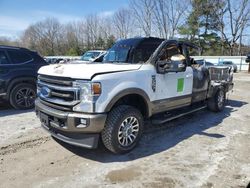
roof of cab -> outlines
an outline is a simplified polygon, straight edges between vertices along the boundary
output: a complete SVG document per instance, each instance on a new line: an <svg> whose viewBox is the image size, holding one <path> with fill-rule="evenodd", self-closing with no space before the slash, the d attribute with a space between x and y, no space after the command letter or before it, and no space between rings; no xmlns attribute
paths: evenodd
<svg viewBox="0 0 250 188"><path fill-rule="evenodd" d="M152 37L135 37L137 38L133 38L118 40L114 46L119 46L117 45L121 46L121 45L125 47L127 46L128 47L132 47L130 46L135 47L139 45L139 44L145 41L152 42L160 42L164 41L164 39Z"/></svg>
<svg viewBox="0 0 250 188"><path fill-rule="evenodd" d="M170 42L177 43L178 43L182 45L184 44L189 47L197 49L199 49L199 47L192 43L187 41L177 40L173 39L167 40L162 38L150 37L135 37L137 38L133 38L118 40L113 47L121 46L126 47L136 47L142 43L147 42L158 43L162 43L160 42L166 41L166 43L172 43Z"/></svg>

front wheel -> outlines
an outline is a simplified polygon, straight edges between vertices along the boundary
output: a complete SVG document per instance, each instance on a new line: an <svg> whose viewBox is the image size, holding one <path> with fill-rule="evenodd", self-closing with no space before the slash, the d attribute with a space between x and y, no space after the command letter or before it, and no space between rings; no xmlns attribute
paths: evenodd
<svg viewBox="0 0 250 188"><path fill-rule="evenodd" d="M224 109L226 97L224 96L226 96L225 92L223 88L219 88L221 89L218 89L214 96L209 99L208 100L208 109L212 111L217 112L222 111Z"/></svg>
<svg viewBox="0 0 250 188"><path fill-rule="evenodd" d="M126 153L130 151L136 146L140 139L143 129L143 118L141 112L135 108L130 106L125 105L121 105L111 110L107 118L104 129L102 132L102 140L104 144L107 149L114 153Z"/></svg>

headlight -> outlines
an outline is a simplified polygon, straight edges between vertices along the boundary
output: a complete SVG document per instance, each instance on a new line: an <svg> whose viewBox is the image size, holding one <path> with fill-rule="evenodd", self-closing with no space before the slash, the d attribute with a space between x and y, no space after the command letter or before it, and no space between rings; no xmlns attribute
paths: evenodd
<svg viewBox="0 0 250 188"><path fill-rule="evenodd" d="M78 87L80 90L80 100L81 100L80 104L76 105L74 108L75 111L92 112L93 112L93 106L98 97L101 93L101 84L97 82L91 82L79 80L78 80L74 82L73 81L73 86L76 87Z"/></svg>
<svg viewBox="0 0 250 188"><path fill-rule="evenodd" d="M80 90L80 100L84 102L89 101L89 99L91 96L91 83L89 82L79 81L75 81L73 84L73 86L79 88Z"/></svg>

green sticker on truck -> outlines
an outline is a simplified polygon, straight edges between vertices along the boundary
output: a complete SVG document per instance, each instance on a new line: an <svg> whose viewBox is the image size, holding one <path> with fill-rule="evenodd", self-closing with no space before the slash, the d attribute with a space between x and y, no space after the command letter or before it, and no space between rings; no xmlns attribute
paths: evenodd
<svg viewBox="0 0 250 188"><path fill-rule="evenodd" d="M177 84L177 92L183 92L184 86L184 78L179 78Z"/></svg>

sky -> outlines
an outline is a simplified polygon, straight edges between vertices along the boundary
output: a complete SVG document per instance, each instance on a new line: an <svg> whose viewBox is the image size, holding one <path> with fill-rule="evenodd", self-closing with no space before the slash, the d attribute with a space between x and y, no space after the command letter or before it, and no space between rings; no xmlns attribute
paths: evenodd
<svg viewBox="0 0 250 188"><path fill-rule="evenodd" d="M49 17L53 17L58 19L62 23L66 23L72 21L76 21L81 19L88 15L92 14L96 14L102 16L106 16L111 15L120 8L128 6L130 0L0 0L0 36L8 37L14 39L18 38L21 34L29 25L37 22Z"/></svg>

